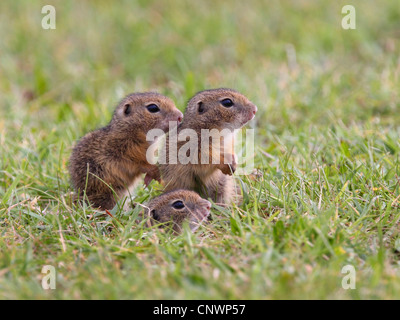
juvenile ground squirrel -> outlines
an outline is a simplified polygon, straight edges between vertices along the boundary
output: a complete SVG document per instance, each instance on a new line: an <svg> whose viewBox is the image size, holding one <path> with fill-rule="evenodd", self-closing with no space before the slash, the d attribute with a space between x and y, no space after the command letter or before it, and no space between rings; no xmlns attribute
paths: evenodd
<svg viewBox="0 0 400 320"><path fill-rule="evenodd" d="M141 174L146 173L145 181L147 183L154 179L159 180L159 171L157 166L149 164L146 158L146 151L149 146L146 136L147 132L152 129L162 129L165 133L168 129L169 121L182 121L182 114L176 107L172 100L158 93L148 92L144 93L133 93L124 98L116 108L110 123L105 127L86 134L77 144L73 150L70 160L69 169L73 185L81 197L85 193L90 203L100 209L110 209L114 207L118 199L123 196ZM112 193L111 187L115 192L117 197Z"/></svg>
<svg viewBox="0 0 400 320"><path fill-rule="evenodd" d="M186 129L191 129L195 131L197 139L195 139L197 151L193 156L197 163L190 162L186 164L179 161L171 161L171 151L172 147L171 136L167 137L165 152L165 164L160 165L161 176L167 191L178 189L185 189L197 191L203 198L210 198L217 203L230 203L235 193L234 180L232 175L236 168L236 161L233 152L233 132L254 118L258 108L243 95L231 89L222 89L203 90L191 98L184 113L184 118L177 130L179 136ZM202 133L205 129L219 133L223 131L225 135L216 141L211 138L202 139ZM177 140L177 148L179 151L186 142ZM206 158L208 163L204 163Z"/></svg>
<svg viewBox="0 0 400 320"><path fill-rule="evenodd" d="M160 223L163 228L171 228L176 233L181 233L183 224L186 220L193 233L198 228L202 221L206 219L210 213L211 206L210 202L202 198L195 192L187 190L177 190L165 193L151 200L147 205L153 226Z"/></svg>

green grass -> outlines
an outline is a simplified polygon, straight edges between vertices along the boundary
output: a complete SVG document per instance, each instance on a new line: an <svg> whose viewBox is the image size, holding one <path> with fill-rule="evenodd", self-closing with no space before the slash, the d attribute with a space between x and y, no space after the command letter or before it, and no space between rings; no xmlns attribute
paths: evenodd
<svg viewBox="0 0 400 320"><path fill-rule="evenodd" d="M0 299L92 299L96 298L173 299L311 299L400 299L400 126L400 36L399 32L400 8L397 1L353 1L357 14L357 30L342 30L341 25L343 1L197 1L121 1L112 5L107 1L38 1L20 2L6 0L0 6ZM71 149L78 137L109 122L115 105L122 96L135 91L156 90L172 97L182 111L190 96L201 89L229 86L243 93L258 105L259 111L252 125L256 130L256 166L262 177L241 176L248 189L243 206L226 209L213 208L213 220L192 234L186 231L177 238L135 223L139 208L129 212L115 212L114 218L96 215L94 210L73 205L67 165ZM57 30L42 30L41 7L52 3L57 9ZM45 291L41 286L43 265L54 265L57 271L57 289ZM344 265L354 265L356 273L356 290L344 290L341 285ZM161 192L161 185L152 182L150 190L139 189L136 201L143 202Z"/></svg>

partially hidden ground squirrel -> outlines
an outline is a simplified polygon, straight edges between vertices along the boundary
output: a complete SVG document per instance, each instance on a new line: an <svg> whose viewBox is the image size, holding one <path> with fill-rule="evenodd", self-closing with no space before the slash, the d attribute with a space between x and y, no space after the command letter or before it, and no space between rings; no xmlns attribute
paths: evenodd
<svg viewBox="0 0 400 320"><path fill-rule="evenodd" d="M184 222L186 221L193 232L197 229L202 222L210 215L211 204L208 200L203 199L195 192L187 190L177 190L165 193L151 200L148 204L148 214L150 214L152 224L155 225L159 224L164 228L168 228L172 229L174 233L181 233Z"/></svg>
<svg viewBox="0 0 400 320"><path fill-rule="evenodd" d="M196 132L197 140L195 140L197 152L193 152L197 164L192 162L186 163L180 163L178 154L178 163L171 161L170 152L172 148L171 137L167 137L165 152L165 164L160 164L161 175L166 191L177 189L185 189L197 191L203 198L210 198L217 203L226 204L231 202L236 192L232 175L236 168L236 162L233 150L233 132L254 118L258 108L243 95L234 90L222 88L202 91L198 93L189 100L182 123L177 128L178 136L186 129L191 129ZM202 139L202 133L205 129L220 132L224 129L229 133L217 141L211 141L212 139ZM188 141L177 141L178 152ZM208 159L208 163L204 164L204 159ZM208 141L208 145L203 144Z"/></svg>
<svg viewBox="0 0 400 320"><path fill-rule="evenodd" d="M159 180L159 170L157 166L149 164L146 158L146 151L149 146L146 136L147 132L152 129L160 129L167 132L170 121L182 122L182 114L176 107L173 101L167 97L157 93L148 92L144 93L134 93L127 96L117 106L110 122L107 126L86 134L77 144L73 150L70 160L69 170L73 185L81 197L85 194L90 203L101 210L112 209L120 198L126 194L128 190L142 174L146 174L145 179L146 184L153 179Z"/></svg>

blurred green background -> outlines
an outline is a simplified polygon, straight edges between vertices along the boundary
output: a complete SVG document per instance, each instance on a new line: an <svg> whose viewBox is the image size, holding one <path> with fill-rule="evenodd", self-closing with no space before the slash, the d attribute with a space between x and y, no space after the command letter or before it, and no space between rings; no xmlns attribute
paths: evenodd
<svg viewBox="0 0 400 320"><path fill-rule="evenodd" d="M227 86L235 88L247 95L259 105L262 112L267 112L271 123L279 126L283 109L295 124L325 120L329 115L341 118L347 122L353 120L365 120L375 115L389 115L396 111L398 99L396 87L398 76L399 7L397 1L355 3L357 22L357 30L345 30L341 28L342 8L348 2L304 1L223 1L219 2L207 1L196 3L181 1L170 3L159 1L120 1L113 3L106 1L49 1L57 10L57 30L45 30L41 29L41 8L44 2L34 1L27 3L3 1L1 5L1 88L2 110L9 113L22 98L20 115L26 112L44 112L43 121L63 119L69 111L75 116L89 107L76 107L79 102L101 105L106 104L109 109L113 108L118 98L131 91L155 89L172 96L183 110L187 98L203 88ZM22 99L31 96L41 101L28 104ZM315 113L311 101L319 107ZM288 56L294 56L292 63L288 63ZM62 104L63 108L51 106Z"/></svg>
<svg viewBox="0 0 400 320"><path fill-rule="evenodd" d="M399 219L400 85L400 6L397 0L371 1L177 1L5 1L0 3L0 288L0 298L252 298L400 298L398 260L400 238L398 228ZM216 87L231 87L243 93L258 106L257 118L249 125L257 129L257 150L256 165L262 174L260 179L243 179L248 186L248 202L241 207L214 213L216 218L198 234L170 238L163 235L147 236L135 227L129 215L117 213L120 224L114 225L110 219L99 218L94 227L85 217L91 210L73 207L69 201L71 189L67 168L70 151L76 140L87 132L107 124L119 99L131 92L156 90L171 97L182 111L190 97L199 90ZM45 293L40 286L40 271L43 264L58 265L60 290ZM360 270L357 291L341 290L341 267L350 263ZM56 30L41 29L42 7L48 3L56 7ZM356 30L342 30L342 6L352 3L356 10ZM150 191L139 191L139 203L160 192L160 187L154 184Z"/></svg>

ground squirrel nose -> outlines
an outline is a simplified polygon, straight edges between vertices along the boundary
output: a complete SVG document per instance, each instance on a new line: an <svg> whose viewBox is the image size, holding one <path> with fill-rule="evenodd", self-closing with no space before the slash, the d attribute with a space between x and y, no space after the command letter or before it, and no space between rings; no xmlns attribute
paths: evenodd
<svg viewBox="0 0 400 320"><path fill-rule="evenodd" d="M167 121L171 121L173 122L177 121L178 123L182 122L183 118L183 116L182 112L178 111L179 112L175 112L170 114L166 117Z"/></svg>
<svg viewBox="0 0 400 320"><path fill-rule="evenodd" d="M211 210L211 203L209 201L205 200L204 204L205 202L205 206L208 211Z"/></svg>
<svg viewBox="0 0 400 320"><path fill-rule="evenodd" d="M258 110L257 106L254 105L253 112L254 116Z"/></svg>
<svg viewBox="0 0 400 320"><path fill-rule="evenodd" d="M179 111L178 110L178 115L177 120L178 122L182 122L183 118L183 113Z"/></svg>

